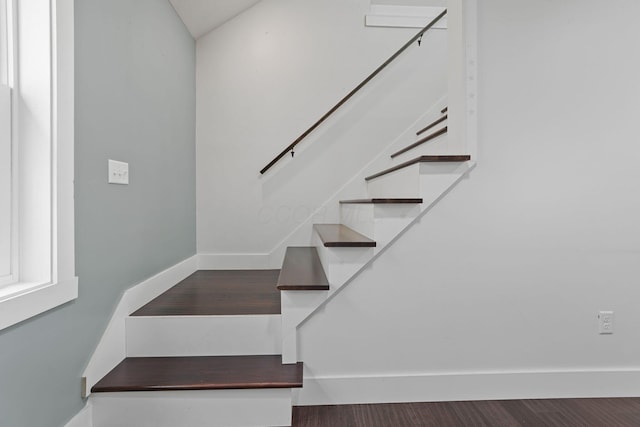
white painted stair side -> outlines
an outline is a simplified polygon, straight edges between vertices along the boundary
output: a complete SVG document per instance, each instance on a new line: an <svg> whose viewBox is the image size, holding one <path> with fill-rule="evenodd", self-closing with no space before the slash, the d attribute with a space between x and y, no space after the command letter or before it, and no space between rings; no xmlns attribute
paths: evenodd
<svg viewBox="0 0 640 427"><path fill-rule="evenodd" d="M326 292L308 293L283 292L283 330L287 330L283 352L284 363L292 363L296 361L296 328L311 315L337 291L364 268L372 259L432 206L465 176L475 165L473 161L455 162L418 163L406 168L384 175L368 182L369 197L390 198L423 198L423 204L391 204L347 203L341 204L341 223L371 239L376 240L376 248L326 248L315 231L311 244L316 247L322 264L330 284L330 290Z"/></svg>
<svg viewBox="0 0 640 427"><path fill-rule="evenodd" d="M281 315L235 315L233 316L129 316L126 320L126 353L128 357L191 356L255 355L281 354L282 349L281 326Z"/></svg>
<svg viewBox="0 0 640 427"><path fill-rule="evenodd" d="M135 392L121 393L97 393L92 395L93 427L238 427L291 426L292 394L291 389L254 389L252 390L212 390L190 391Z"/></svg>
<svg viewBox="0 0 640 427"><path fill-rule="evenodd" d="M299 361L297 356L298 352L297 333L297 326L319 307L328 297L328 291L324 290L304 291L298 291L288 290L281 292L282 330L282 363L285 364L295 363Z"/></svg>

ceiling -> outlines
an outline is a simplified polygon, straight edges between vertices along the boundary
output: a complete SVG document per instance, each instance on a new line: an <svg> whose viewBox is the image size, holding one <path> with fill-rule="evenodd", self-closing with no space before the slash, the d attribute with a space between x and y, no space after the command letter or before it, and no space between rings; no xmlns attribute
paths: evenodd
<svg viewBox="0 0 640 427"><path fill-rule="evenodd" d="M198 38L214 29L230 19L241 13L260 1L261 0L169 0L174 8L187 27L194 38Z"/></svg>

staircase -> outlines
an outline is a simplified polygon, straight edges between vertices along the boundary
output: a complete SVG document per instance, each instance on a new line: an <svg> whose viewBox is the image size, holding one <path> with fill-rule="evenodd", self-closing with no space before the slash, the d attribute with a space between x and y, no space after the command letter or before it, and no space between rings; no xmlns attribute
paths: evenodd
<svg viewBox="0 0 640 427"><path fill-rule="evenodd" d="M431 155L425 153L447 133L447 108L433 122L417 132L418 141L392 154L389 167L366 177L368 198L340 200L340 224L314 224L311 246L287 248L280 270L210 270L198 271L134 312L126 320L126 359L92 387L94 427L247 426L273 426L290 425L294 390L303 386L303 363L298 360L297 328L317 310L337 295L338 291L378 256L474 167L468 155Z"/></svg>

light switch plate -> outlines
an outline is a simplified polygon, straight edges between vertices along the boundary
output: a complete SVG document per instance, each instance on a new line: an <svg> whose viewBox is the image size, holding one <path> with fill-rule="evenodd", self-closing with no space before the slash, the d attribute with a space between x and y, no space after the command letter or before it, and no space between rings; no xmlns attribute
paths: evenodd
<svg viewBox="0 0 640 427"><path fill-rule="evenodd" d="M129 185L129 167L128 163L108 159L108 183L112 184Z"/></svg>

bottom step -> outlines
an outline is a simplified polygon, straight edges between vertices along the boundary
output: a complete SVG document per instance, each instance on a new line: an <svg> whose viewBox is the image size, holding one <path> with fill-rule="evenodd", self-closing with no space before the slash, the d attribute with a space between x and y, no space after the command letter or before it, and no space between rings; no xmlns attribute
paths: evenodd
<svg viewBox="0 0 640 427"><path fill-rule="evenodd" d="M93 427L181 427L282 426L291 425L292 394L291 388L302 387L303 373L303 363L283 365L281 355L264 355L260 356L153 357L127 358L117 366L92 388Z"/></svg>
<svg viewBox="0 0 640 427"><path fill-rule="evenodd" d="M212 356L190 357L150 357L126 358L91 389L93 393L139 391L185 390L238 389L273 388L293 388L302 387L303 369L302 363L283 365L281 355L260 355L258 356Z"/></svg>

